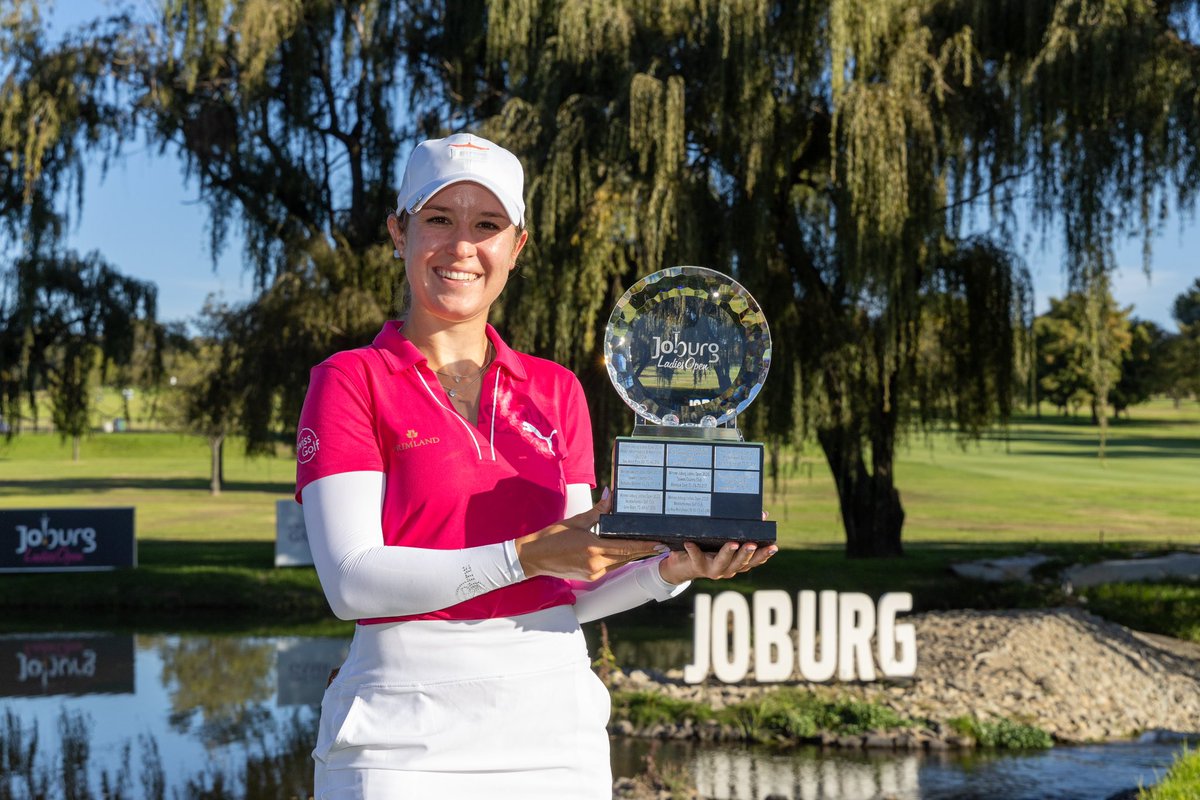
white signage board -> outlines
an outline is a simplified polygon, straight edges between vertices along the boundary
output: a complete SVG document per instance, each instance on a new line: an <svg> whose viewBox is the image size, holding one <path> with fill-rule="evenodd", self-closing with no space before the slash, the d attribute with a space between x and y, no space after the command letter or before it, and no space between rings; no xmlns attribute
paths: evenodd
<svg viewBox="0 0 1200 800"><path fill-rule="evenodd" d="M276 525L275 566L312 566L313 561L307 538L302 508L294 499L276 501Z"/></svg>

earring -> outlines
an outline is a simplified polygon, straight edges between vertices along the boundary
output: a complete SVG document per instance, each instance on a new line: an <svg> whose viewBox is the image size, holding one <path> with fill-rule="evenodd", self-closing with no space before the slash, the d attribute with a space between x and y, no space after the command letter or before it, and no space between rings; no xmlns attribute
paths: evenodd
<svg viewBox="0 0 1200 800"><path fill-rule="evenodd" d="M394 249L393 252L393 258L396 259L400 259L401 255L398 249Z"/></svg>

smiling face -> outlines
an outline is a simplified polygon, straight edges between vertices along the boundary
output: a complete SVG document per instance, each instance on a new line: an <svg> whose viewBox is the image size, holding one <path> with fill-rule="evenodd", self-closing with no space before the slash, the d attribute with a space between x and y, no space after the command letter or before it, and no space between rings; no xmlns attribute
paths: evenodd
<svg viewBox="0 0 1200 800"><path fill-rule="evenodd" d="M409 317L412 322L441 324L486 320L490 307L500 294L527 238L527 232L518 230L510 221L502 204L490 191L478 184L464 182L451 185L440 191L402 225L395 215L389 216L388 227L397 249L402 254L412 298Z"/></svg>

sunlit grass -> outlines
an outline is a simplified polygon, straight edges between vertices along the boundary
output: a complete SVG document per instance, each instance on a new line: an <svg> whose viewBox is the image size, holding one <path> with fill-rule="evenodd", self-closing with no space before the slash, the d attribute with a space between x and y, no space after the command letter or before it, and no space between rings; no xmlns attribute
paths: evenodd
<svg viewBox="0 0 1200 800"><path fill-rule="evenodd" d="M910 437L898 453L896 476L906 512L904 560L847 560L836 494L825 459L811 446L782 455L778 485L765 501L778 526L782 550L766 567L721 586L746 591L765 587L914 592L918 609L1038 606L1063 601L1056 586L985 585L953 578L947 570L952 562L1038 550L1065 563L1200 545L1200 403L1179 408L1160 402L1133 409L1132 418L1112 424L1105 459L1097 457L1097 431L1085 418L1023 418L977 442L962 443L949 434ZM272 457L246 458L237 439L226 444L226 487L219 497L209 495L209 449L201 437L168 432L94 433L83 442L82 461L72 462L70 444L49 433L27 433L0 444L0 508L135 507L140 569L72 576L2 576L0 606L36 615L41 608L108 608L116 619L132 609L137 616L172 615L207 608L214 614L291 616L297 624L313 624L329 617L312 569L274 569L275 503L292 497L295 463L283 444ZM1096 604L1111 618L1149 630L1196 639L1200 634L1195 616L1179 615L1200 589L1186 583L1094 591Z"/></svg>
<svg viewBox="0 0 1200 800"><path fill-rule="evenodd" d="M1110 424L1105 459L1098 456L1098 431L1087 418L1025 417L979 441L960 442L950 434L910 435L897 455L897 484L906 513L904 542L1015 543L1085 542L1095 544L1138 542L1156 546L1200 543L1200 404L1190 403L1179 409L1164 401L1132 409L1132 418ZM815 452L784 459L787 474L777 495L767 498L772 517L780 523L780 540L784 545L841 544L843 538L833 481L823 459Z"/></svg>
<svg viewBox="0 0 1200 800"><path fill-rule="evenodd" d="M97 433L85 440L80 462L71 459L71 444L50 433L25 433L0 446L0 508L91 506L98 507L134 507L139 540L186 539L200 541L274 541L276 500L290 498L295 476L294 460L287 453L272 457L246 458L241 440L232 439L225 445L225 486L220 496L212 496L209 486L210 451L204 438L176 433Z"/></svg>
<svg viewBox="0 0 1200 800"><path fill-rule="evenodd" d="M1173 764L1162 781L1153 787L1139 791L1137 800L1194 800L1200 796L1200 751L1185 748Z"/></svg>

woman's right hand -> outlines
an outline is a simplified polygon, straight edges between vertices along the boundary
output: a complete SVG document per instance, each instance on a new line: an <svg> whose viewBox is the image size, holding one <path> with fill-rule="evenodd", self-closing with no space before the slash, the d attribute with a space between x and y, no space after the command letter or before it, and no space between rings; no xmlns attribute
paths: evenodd
<svg viewBox="0 0 1200 800"><path fill-rule="evenodd" d="M601 515L609 510L611 500L607 495L587 511L557 522L538 531L515 540L516 553L527 578L544 575L568 579L591 581L597 580L611 570L631 561L657 553L666 552L667 548L659 543L634 540L601 538L592 532Z"/></svg>

